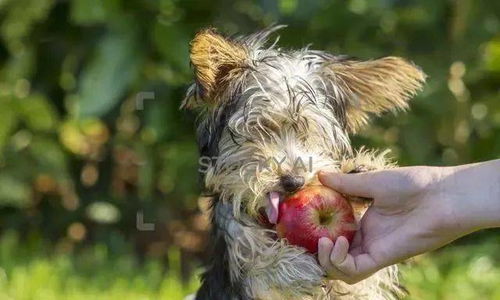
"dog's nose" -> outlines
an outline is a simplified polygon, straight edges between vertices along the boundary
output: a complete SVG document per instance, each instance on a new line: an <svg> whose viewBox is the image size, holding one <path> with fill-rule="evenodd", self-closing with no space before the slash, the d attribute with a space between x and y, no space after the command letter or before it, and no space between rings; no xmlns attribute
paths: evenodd
<svg viewBox="0 0 500 300"><path fill-rule="evenodd" d="M280 177L280 182L283 188L286 192L293 192L299 189L304 185L305 181L304 177L303 176L285 175L284 175Z"/></svg>

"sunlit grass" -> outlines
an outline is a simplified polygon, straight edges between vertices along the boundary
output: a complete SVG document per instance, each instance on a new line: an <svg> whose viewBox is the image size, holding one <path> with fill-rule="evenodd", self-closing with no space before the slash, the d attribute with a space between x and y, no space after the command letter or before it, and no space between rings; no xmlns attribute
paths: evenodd
<svg viewBox="0 0 500 300"><path fill-rule="evenodd" d="M155 271L138 269L138 274L121 274L115 271L96 266L96 278L90 278L83 276L72 270L71 263L66 259L46 260L40 259L23 266L16 267L7 274L3 273L0 288L0 299L99 299L114 299L118 300L131 299L181 299L186 295L194 290L196 283L193 278L192 283L185 285L180 282L175 274L167 273L160 281ZM152 278L159 283L153 287L148 281Z"/></svg>
<svg viewBox="0 0 500 300"><path fill-rule="evenodd" d="M140 264L130 255L111 255L104 246L96 246L76 255L52 254L40 250L39 246L20 244L14 234L6 234L0 241L0 299L28 300L33 299L67 300L86 299L114 299L118 300L165 299L172 300L181 299L196 290L198 283L197 276L193 276L186 284L179 280L180 269L178 251L169 252L170 269L166 274L161 263L156 260L149 260ZM500 244L497 239L477 245L457 246L448 248L430 255L418 257L414 263L403 267L403 282L410 292L409 299L500 299Z"/></svg>
<svg viewBox="0 0 500 300"><path fill-rule="evenodd" d="M108 299L112 300L173 299L180 299L196 290L198 277L194 276L186 283L182 283L179 279L180 269L178 251L169 252L169 271L165 273L160 260L148 260L140 265L132 255L111 256L104 246L96 246L75 256L63 254L52 255L45 253L40 253L40 246L33 247L29 245L19 244L15 235L7 234L0 241L0 299L31 300L45 299L50 300Z"/></svg>

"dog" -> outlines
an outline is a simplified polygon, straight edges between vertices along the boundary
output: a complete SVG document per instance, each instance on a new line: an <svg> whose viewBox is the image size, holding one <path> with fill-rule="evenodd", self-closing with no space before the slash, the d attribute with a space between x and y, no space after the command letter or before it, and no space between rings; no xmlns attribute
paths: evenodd
<svg viewBox="0 0 500 300"><path fill-rule="evenodd" d="M394 165L385 158L385 153L352 149L348 134L354 134L373 116L388 111L405 110L408 106L408 102L423 86L425 74L414 64L398 57L388 57L364 61L307 48L289 51L277 47L278 38L269 46L269 36L284 26L275 26L244 37L227 37L212 29L199 31L190 44L190 58L196 80L189 88L181 107L198 112L197 136L201 160L209 161L201 174L205 193L211 197L211 221L210 260L195 299L395 299L404 295L404 289L399 285L397 266L390 266L374 274L367 279L352 285L327 278L314 255L277 237L274 229L265 218L277 212L277 201L282 201L285 196L317 181L317 171L322 170L350 173L389 168ZM358 220L369 206L369 202L350 197Z"/></svg>

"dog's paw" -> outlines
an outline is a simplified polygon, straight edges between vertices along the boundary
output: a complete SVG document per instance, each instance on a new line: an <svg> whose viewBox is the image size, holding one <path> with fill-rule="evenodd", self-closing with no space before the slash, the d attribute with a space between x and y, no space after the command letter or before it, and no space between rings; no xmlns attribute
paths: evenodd
<svg viewBox="0 0 500 300"><path fill-rule="evenodd" d="M387 150L379 153L375 150L367 150L362 148L353 155L354 156L346 157L340 161L340 171L343 173L349 173L347 174L365 172L385 169L392 168L396 165L386 156L391 151Z"/></svg>
<svg viewBox="0 0 500 300"><path fill-rule="evenodd" d="M394 167L394 163L389 159L387 157L389 150L384 151L380 153L374 150L367 150L362 148L356 152L353 156L344 158L340 164L340 172L348 174L353 174L392 168ZM349 195L345 195L350 202L354 210L356 219L359 220L372 203L372 199L368 198L353 196Z"/></svg>

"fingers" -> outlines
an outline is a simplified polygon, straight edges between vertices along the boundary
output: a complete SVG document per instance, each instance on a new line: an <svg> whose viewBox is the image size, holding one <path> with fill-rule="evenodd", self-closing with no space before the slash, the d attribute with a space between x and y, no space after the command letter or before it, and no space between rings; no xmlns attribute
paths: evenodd
<svg viewBox="0 0 500 300"><path fill-rule="evenodd" d="M339 270L340 276L337 278L351 284L358 282L368 277L385 266L378 266L369 254L362 254L355 256L348 254L343 261L333 266Z"/></svg>
<svg viewBox="0 0 500 300"><path fill-rule="evenodd" d="M338 264L342 264L346 258L348 254L349 246L347 239L343 237L339 237L334 244L330 239L326 238L321 238L318 243L318 260L320 264L329 278L336 279L345 279L347 276L340 271L335 265Z"/></svg>
<svg viewBox="0 0 500 300"><path fill-rule="evenodd" d="M384 188L385 184L382 184L383 177L385 176L385 172L383 171L370 172L357 174L349 174L325 172L321 171L319 174L319 179L323 185L327 186L343 194L370 198L374 198L375 195L379 190Z"/></svg>
<svg viewBox="0 0 500 300"><path fill-rule="evenodd" d="M372 274L377 270L376 265L372 258L367 254L361 254L354 256L348 252L349 250L349 243L346 238L341 236L336 241L334 246L333 242L329 239L325 238L320 239L318 246L318 259L321 265L324 269L329 278L343 281L348 283L353 284L366 278Z"/></svg>
<svg viewBox="0 0 500 300"><path fill-rule="evenodd" d="M332 241L328 238L321 238L318 242L318 260L320 264L326 271L332 268L333 267L330 261L330 253L332 252L333 246L334 246Z"/></svg>
<svg viewBox="0 0 500 300"><path fill-rule="evenodd" d="M330 257L330 261L334 266L337 265L341 264L346 258L348 253L349 247L349 243L345 237L341 236L336 240L336 241L332 251L331 252Z"/></svg>

